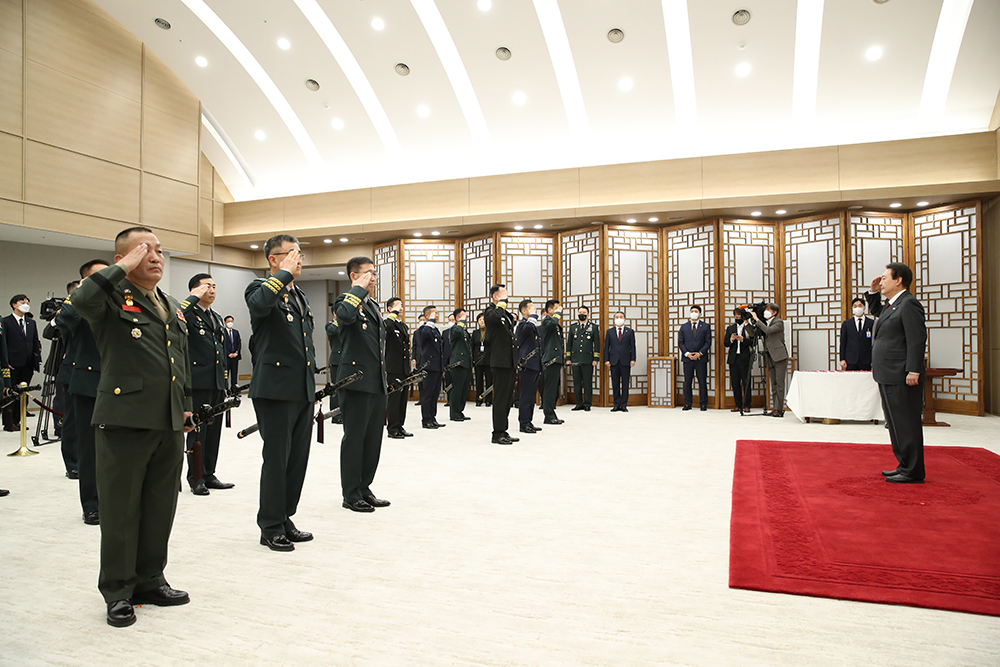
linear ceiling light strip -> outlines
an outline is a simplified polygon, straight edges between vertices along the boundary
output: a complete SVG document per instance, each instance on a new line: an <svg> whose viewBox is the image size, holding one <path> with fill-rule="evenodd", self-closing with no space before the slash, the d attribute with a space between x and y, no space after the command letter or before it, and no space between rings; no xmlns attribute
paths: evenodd
<svg viewBox="0 0 1000 667"><path fill-rule="evenodd" d="M824 0L797 0L793 74L792 115L797 123L807 125L815 121L817 102L818 79L824 6Z"/></svg>
<svg viewBox="0 0 1000 667"><path fill-rule="evenodd" d="M692 127L697 125L698 119L692 45L687 0L662 0L662 6L666 36L676 122L680 127Z"/></svg>
<svg viewBox="0 0 1000 667"><path fill-rule="evenodd" d="M216 125L214 121L203 111L201 118L202 124L215 140L242 178L243 178L252 190L256 186L244 167L241 159L237 157L236 152L227 139L224 139L221 130Z"/></svg>
<svg viewBox="0 0 1000 667"><path fill-rule="evenodd" d="M448 29L440 13L433 0L411 0L411 4L417 13L445 69L475 142L478 147L485 147L491 144L490 134L481 107L466 69Z"/></svg>
<svg viewBox="0 0 1000 667"><path fill-rule="evenodd" d="M923 118L939 118L944 112L950 87L967 24L974 0L944 0L941 9L931 49L920 102L919 116Z"/></svg>
<svg viewBox="0 0 1000 667"><path fill-rule="evenodd" d="M402 147L383 107L370 83L350 49L326 14L316 0L294 0L296 5L316 31L344 73L366 111L389 155L397 156L402 153Z"/></svg>
<svg viewBox="0 0 1000 667"><path fill-rule="evenodd" d="M586 135L589 131L589 125L578 74L570 47L568 38L557 0L533 0L534 5L549 53L571 130L574 135Z"/></svg>

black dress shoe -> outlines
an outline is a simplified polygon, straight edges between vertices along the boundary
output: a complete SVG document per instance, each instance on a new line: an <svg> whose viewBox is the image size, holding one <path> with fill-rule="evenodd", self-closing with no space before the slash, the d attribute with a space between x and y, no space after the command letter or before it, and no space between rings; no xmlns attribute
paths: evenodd
<svg viewBox="0 0 1000 667"><path fill-rule="evenodd" d="M0 497L2 497L6 496L10 494L10 491L6 489L0 489Z"/></svg>
<svg viewBox="0 0 1000 667"><path fill-rule="evenodd" d="M356 500L350 501L344 500L342 504L343 507L351 510L357 512L369 513L375 511L375 507L364 500Z"/></svg>
<svg viewBox="0 0 1000 667"><path fill-rule="evenodd" d="M435 421L433 423L436 428L442 428L446 427L446 424L443 424L436 421L436 418Z"/></svg>
<svg viewBox="0 0 1000 667"><path fill-rule="evenodd" d="M210 494L204 480L199 480L195 486L193 486L191 490L194 495L202 496L206 496Z"/></svg>
<svg viewBox="0 0 1000 667"><path fill-rule="evenodd" d="M778 418L783 418L784 414L784 411L775 411L772 415L773 417Z"/></svg>
<svg viewBox="0 0 1000 667"><path fill-rule="evenodd" d="M706 407L702 407L701 406L700 411L707 411L708 408Z"/></svg>
<svg viewBox="0 0 1000 667"><path fill-rule="evenodd" d="M423 425L422 423L422 428L427 429L437 429L438 427L439 426L434 423L424 423Z"/></svg>
<svg viewBox="0 0 1000 667"><path fill-rule="evenodd" d="M132 604L127 600L119 600L107 604L107 623L114 627L128 627L136 622L136 618Z"/></svg>
<svg viewBox="0 0 1000 667"><path fill-rule="evenodd" d="M519 431L523 433L529 434L533 434L540 430L530 425L529 425L519 427Z"/></svg>
<svg viewBox="0 0 1000 667"><path fill-rule="evenodd" d="M570 410L573 411L580 411L584 410L584 407L582 406L575 406L575 407Z"/></svg>
<svg viewBox="0 0 1000 667"><path fill-rule="evenodd" d="M616 406L611 408L610 412L616 412L620 411L620 408Z"/></svg>
<svg viewBox="0 0 1000 667"><path fill-rule="evenodd" d="M621 407L620 410L622 412L628 412L628 408L626 407Z"/></svg>
<svg viewBox="0 0 1000 667"><path fill-rule="evenodd" d="M186 604L191 601L187 592L173 589L168 584L164 584L153 590L140 593L134 593L131 599L131 605L174 606Z"/></svg>
<svg viewBox="0 0 1000 667"><path fill-rule="evenodd" d="M87 512L83 514L83 520L85 524L90 525L100 525L99 514L96 510L91 512Z"/></svg>
<svg viewBox="0 0 1000 667"><path fill-rule="evenodd" d="M689 411L693 408L690 406L684 406L682 409L682 411Z"/></svg>
<svg viewBox="0 0 1000 667"><path fill-rule="evenodd" d="M470 421L471 419L471 417L463 415L462 416L462 420L465 421Z"/></svg>
<svg viewBox="0 0 1000 667"><path fill-rule="evenodd" d="M881 472L882 476L889 477L889 476L893 476L899 474L899 470L898 469L895 469L891 470L884 470Z"/></svg>
<svg viewBox="0 0 1000 667"><path fill-rule="evenodd" d="M397 431L391 431L387 433L387 434L389 438L398 439L405 439L405 437L401 432Z"/></svg>
<svg viewBox="0 0 1000 667"><path fill-rule="evenodd" d="M68 470L65 474L68 479L74 480L78 480L79 478L79 474L77 470Z"/></svg>
<svg viewBox="0 0 1000 667"><path fill-rule="evenodd" d="M294 527L290 529L286 529L285 536L289 542L296 543L301 542L305 542L313 540L313 533L302 531Z"/></svg>
<svg viewBox="0 0 1000 667"><path fill-rule="evenodd" d="M919 484L924 483L924 480L907 476L902 474L897 474L885 477L885 481L892 483L911 484Z"/></svg>
<svg viewBox="0 0 1000 667"><path fill-rule="evenodd" d="M591 411L591 406L584 406L583 410L588 412Z"/></svg>
<svg viewBox="0 0 1000 667"><path fill-rule="evenodd" d="M545 424L554 425L559 425L565 423L564 420L562 420L557 418L555 419L545 419L543 423Z"/></svg>
<svg viewBox="0 0 1000 667"><path fill-rule="evenodd" d="M400 429L399 433L400 433L405 437L413 437L413 433L409 432L404 429Z"/></svg>
<svg viewBox="0 0 1000 667"><path fill-rule="evenodd" d="M210 489L214 489L221 490L230 489L235 487L235 483L225 483L217 478L213 477L209 479L204 480L205 486Z"/></svg>
<svg viewBox="0 0 1000 667"><path fill-rule="evenodd" d="M491 441L492 443L496 444L505 445L509 445L513 444L514 440L508 436L504 435L500 436L494 436Z"/></svg>
<svg viewBox="0 0 1000 667"><path fill-rule="evenodd" d="M294 544L290 541L288 539L285 534L279 534L269 537L261 536L260 540L260 544L266 546L273 551L287 552L295 549Z"/></svg>
<svg viewBox="0 0 1000 667"><path fill-rule="evenodd" d="M376 498L374 495L368 495L364 496L363 500L373 507L378 508L382 508L390 506L390 502L386 500Z"/></svg>
<svg viewBox="0 0 1000 667"><path fill-rule="evenodd" d="M457 422L461 422L465 421L465 417L452 417L451 419L450 417L450 421Z"/></svg>

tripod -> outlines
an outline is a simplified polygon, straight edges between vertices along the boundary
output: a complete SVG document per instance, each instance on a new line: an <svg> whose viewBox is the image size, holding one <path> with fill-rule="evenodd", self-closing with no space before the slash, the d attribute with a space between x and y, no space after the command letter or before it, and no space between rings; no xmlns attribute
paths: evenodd
<svg viewBox="0 0 1000 667"><path fill-rule="evenodd" d="M54 411L53 406L56 395L56 371L65 353L65 344L61 336L53 336L48 357L43 367L44 378L42 385L42 408L39 412L38 420L36 424L35 434L32 438L32 442L36 446L47 444L59 441L60 437L50 438L48 431L52 414L65 413L66 405L60 405L61 411Z"/></svg>
<svg viewBox="0 0 1000 667"><path fill-rule="evenodd" d="M768 390L766 368L763 354L759 350L763 337L757 329L753 325L751 321L747 321L744 331L748 328L752 328L755 332L752 337L752 344L750 344L750 358L749 371L743 382L742 391L742 396L746 397L750 390L753 375L752 371L755 363L765 379L764 391L765 393L763 405L761 413L754 414L751 410L746 410L740 405L740 412L741 416L770 416L767 407L767 392Z"/></svg>

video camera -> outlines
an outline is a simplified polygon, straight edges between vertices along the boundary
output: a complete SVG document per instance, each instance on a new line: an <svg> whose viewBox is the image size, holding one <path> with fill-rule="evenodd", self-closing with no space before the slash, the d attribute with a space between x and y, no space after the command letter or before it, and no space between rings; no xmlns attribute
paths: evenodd
<svg viewBox="0 0 1000 667"><path fill-rule="evenodd" d="M62 306L66 298L58 297L50 297L41 303L39 317L44 321L51 321Z"/></svg>
<svg viewBox="0 0 1000 667"><path fill-rule="evenodd" d="M765 320L764 312L768 302L761 302L754 304L745 304L737 306L737 314L742 320L746 322L752 319L751 311L757 314L757 315L761 320Z"/></svg>

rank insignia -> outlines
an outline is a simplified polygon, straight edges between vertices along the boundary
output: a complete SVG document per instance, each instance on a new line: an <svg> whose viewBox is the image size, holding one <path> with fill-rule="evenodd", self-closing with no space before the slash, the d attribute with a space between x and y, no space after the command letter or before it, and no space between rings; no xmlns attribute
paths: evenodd
<svg viewBox="0 0 1000 667"><path fill-rule="evenodd" d="M367 330L367 322L364 322L362 325L363 330Z"/></svg>
<svg viewBox="0 0 1000 667"><path fill-rule="evenodd" d="M180 309L176 309L175 311L178 319L186 324L186 319L184 315Z"/></svg>
<svg viewBox="0 0 1000 667"><path fill-rule="evenodd" d="M284 303L287 304L289 301L289 295L286 291L283 296Z"/></svg>
<svg viewBox="0 0 1000 667"><path fill-rule="evenodd" d="M290 322L294 322L294 318L292 314L289 313L287 316L287 320Z"/></svg>
<svg viewBox="0 0 1000 667"><path fill-rule="evenodd" d="M140 338L142 335L141 329L137 328L132 328L131 333L132 337L136 339Z"/></svg>
<svg viewBox="0 0 1000 667"><path fill-rule="evenodd" d="M200 329L199 332L200 335L205 335L205 333L206 333L204 329Z"/></svg>
<svg viewBox="0 0 1000 667"><path fill-rule="evenodd" d="M125 298L126 304L129 308L134 307L133 304L133 298L130 294L126 294Z"/></svg>

